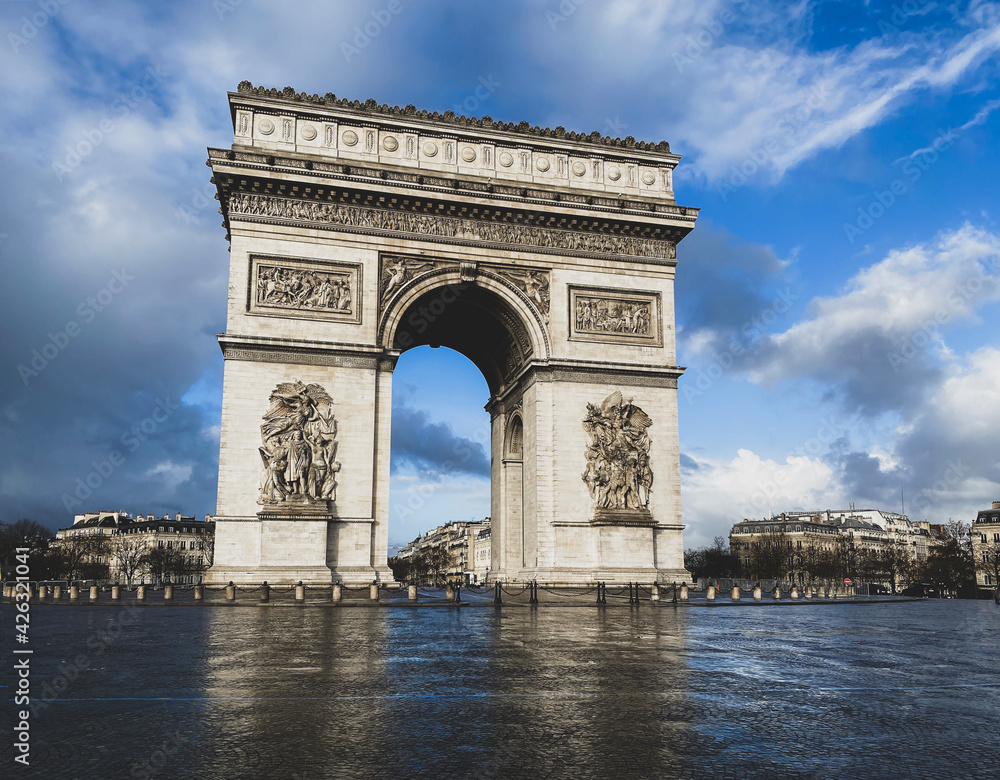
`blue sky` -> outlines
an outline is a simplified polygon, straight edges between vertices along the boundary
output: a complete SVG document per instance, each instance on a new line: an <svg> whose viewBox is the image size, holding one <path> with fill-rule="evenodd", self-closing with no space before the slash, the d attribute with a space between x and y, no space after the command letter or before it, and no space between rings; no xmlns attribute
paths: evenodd
<svg viewBox="0 0 1000 780"><path fill-rule="evenodd" d="M204 162L207 146L228 146L232 139L226 92L241 81L519 121L669 142L684 158L675 178L678 203L702 208L698 228L678 247L677 316L679 362L689 368L679 388L686 543L703 544L741 518L785 510L860 505L898 508L901 490L911 516L936 522L969 518L1000 495L1000 233L997 186L1000 175L1000 4L985 2L798 2L528 0L499 4L452 2L265 3L233 0L145 3L42 0L0 3L0 171L0 262L4 271L3 350L0 372L0 516L65 526L72 512L105 508L203 515L215 509L222 362L214 334L224 331L228 252ZM404 542L436 524L489 514L487 386L470 362L446 349L406 353L395 375L391 542ZM440 456L457 437L484 453L455 473Z"/></svg>

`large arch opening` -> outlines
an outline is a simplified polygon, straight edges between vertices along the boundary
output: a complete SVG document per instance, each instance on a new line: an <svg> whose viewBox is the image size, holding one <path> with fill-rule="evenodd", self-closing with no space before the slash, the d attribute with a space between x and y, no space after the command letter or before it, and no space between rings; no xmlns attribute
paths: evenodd
<svg viewBox="0 0 1000 780"><path fill-rule="evenodd" d="M474 282L447 277L424 282L421 288L401 289L386 309L380 335L385 346L400 355L393 374L388 537L394 575L411 581L436 579L420 569L427 561L400 566L399 554L411 559L421 549L441 544L440 536L455 540L455 553L448 561L439 555L428 568L444 565L452 578L468 583L485 583L501 566L502 551L512 546L518 550L508 563L522 567L526 520L523 509L522 465L525 431L521 412L506 413L494 402L500 397L513 398L518 394L517 379L530 360L548 352L545 332L536 314L503 279L481 276ZM475 476L486 478L486 495L475 495ZM476 374L482 383L478 404L473 399ZM486 509L478 516L473 507Z"/></svg>

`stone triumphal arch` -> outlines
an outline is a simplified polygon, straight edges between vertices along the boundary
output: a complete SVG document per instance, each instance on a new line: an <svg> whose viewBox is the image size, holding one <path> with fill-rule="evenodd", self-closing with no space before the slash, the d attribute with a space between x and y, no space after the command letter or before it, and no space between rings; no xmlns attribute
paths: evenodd
<svg viewBox="0 0 1000 780"><path fill-rule="evenodd" d="M219 338L225 361L215 559L209 582L361 583L393 579L387 564L392 371L401 352L420 345L449 346L471 358L487 379L492 430L492 577L562 583L683 579L677 396L673 293L676 245L694 226L698 210L676 206L671 175L679 159L668 146L437 113L254 87L245 81L229 98L235 134L232 148L208 150L231 252L227 329Z"/></svg>

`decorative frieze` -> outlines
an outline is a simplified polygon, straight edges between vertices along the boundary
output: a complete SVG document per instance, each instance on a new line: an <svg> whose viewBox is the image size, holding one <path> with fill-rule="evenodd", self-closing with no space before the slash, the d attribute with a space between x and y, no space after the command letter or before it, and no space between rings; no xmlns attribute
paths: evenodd
<svg viewBox="0 0 1000 780"><path fill-rule="evenodd" d="M662 322L659 292L651 292L570 286L569 305L569 331L571 339L625 344L629 343L653 346L662 346Z"/></svg>
<svg viewBox="0 0 1000 780"><path fill-rule="evenodd" d="M228 200L228 218L253 217L336 225L353 228L487 242L503 245L517 245L557 250L671 260L677 258L673 242L615 234L544 228L534 226L348 205L247 193L234 193Z"/></svg>
<svg viewBox="0 0 1000 780"><path fill-rule="evenodd" d="M250 285L248 311L255 314L302 317L312 319L328 319L357 323L361 322L361 301L360 297L362 269L360 265L292 258L257 255L250 255Z"/></svg>
<svg viewBox="0 0 1000 780"><path fill-rule="evenodd" d="M586 451L586 467L582 477L588 488L595 510L595 519L618 519L623 512L647 513L653 477L649 462L650 441L647 431L653 422L643 410L630 401L624 403L621 391L615 391L599 405L588 403L583 425L590 441Z"/></svg>

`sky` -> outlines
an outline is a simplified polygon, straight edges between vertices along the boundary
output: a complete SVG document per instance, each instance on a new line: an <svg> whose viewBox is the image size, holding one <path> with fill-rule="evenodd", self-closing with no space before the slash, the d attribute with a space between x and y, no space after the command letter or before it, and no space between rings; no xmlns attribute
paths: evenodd
<svg viewBox="0 0 1000 780"><path fill-rule="evenodd" d="M201 515L215 511L223 363L215 336L224 331L229 253L205 163L207 149L233 143L227 95L240 81L470 115L671 143L683 158L674 178L678 204L702 208L697 228L679 246L676 285L680 427L685 545L705 545L740 519L789 510L863 507L906 511L914 520L970 520L1000 494L1000 202L1000 4L988 2L732 2L725 0L517 0L501 3L420 1L318 2L4 0L0 5L0 256L4 276L0 374L0 520L32 518L53 529L70 524L73 513L101 509ZM398 545L443 522L489 514L487 387L477 369L458 353L424 348L403 354L394 376L390 543ZM446 462L458 439L475 453L458 471Z"/></svg>

